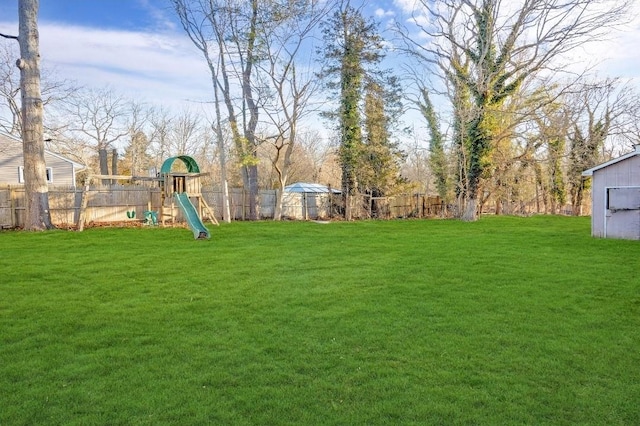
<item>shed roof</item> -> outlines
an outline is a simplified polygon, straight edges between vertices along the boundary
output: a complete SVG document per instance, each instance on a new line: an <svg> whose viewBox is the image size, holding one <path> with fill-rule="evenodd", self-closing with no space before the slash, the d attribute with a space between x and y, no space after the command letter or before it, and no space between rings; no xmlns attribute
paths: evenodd
<svg viewBox="0 0 640 426"><path fill-rule="evenodd" d="M315 183L310 183L298 182L293 184L287 185L285 188L285 192L304 193L330 193L328 192L337 193L341 193L341 191L319 184Z"/></svg>
<svg viewBox="0 0 640 426"><path fill-rule="evenodd" d="M592 176L594 172L620 162L636 156L636 155L640 155L640 144L635 145L635 150L620 157L611 160L586 170L582 172L582 176Z"/></svg>

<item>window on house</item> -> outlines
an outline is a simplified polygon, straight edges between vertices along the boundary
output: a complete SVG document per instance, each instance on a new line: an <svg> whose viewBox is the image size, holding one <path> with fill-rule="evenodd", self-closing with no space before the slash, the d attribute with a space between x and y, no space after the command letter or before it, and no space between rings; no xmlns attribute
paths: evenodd
<svg viewBox="0 0 640 426"><path fill-rule="evenodd" d="M53 183L53 171L51 167L46 167L46 177L47 183ZM24 168L23 166L19 166L18 171L18 182L20 183L24 183Z"/></svg>

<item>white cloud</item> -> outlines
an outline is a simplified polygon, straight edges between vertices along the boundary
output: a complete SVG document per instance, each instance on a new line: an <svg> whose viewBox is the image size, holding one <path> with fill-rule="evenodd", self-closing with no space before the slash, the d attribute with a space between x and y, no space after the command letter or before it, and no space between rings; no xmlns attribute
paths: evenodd
<svg viewBox="0 0 640 426"><path fill-rule="evenodd" d="M169 106L176 106L191 100L205 101L212 98L210 75L204 59L186 36L180 33L152 33L112 30L106 30L41 22L39 26L40 40L40 48L43 66L53 69L59 77L77 81L81 86L100 87L108 85L127 96ZM0 28L11 27L10 23L0 23Z"/></svg>
<svg viewBox="0 0 640 426"><path fill-rule="evenodd" d="M588 68L593 69L599 76L618 77L633 79L640 84L640 53L637 48L640 44L640 1L636 1L631 4L632 9L628 15L632 18L631 22L625 25L621 25L615 30L608 31L608 40L591 42L577 48L558 58L558 62L562 62L565 70L576 73L582 73ZM411 35L415 40L428 39L424 32L417 30L415 26L429 27L429 15L425 13L424 0L393 0L397 11L403 14L408 29L415 32ZM502 16L512 16L517 8L521 6L520 1L513 1L509 2L502 2ZM590 9L611 7L608 0L602 3L593 3ZM433 6L437 8L442 5L434 1Z"/></svg>
<svg viewBox="0 0 640 426"><path fill-rule="evenodd" d="M637 48L640 44L640 3L634 3L630 12L631 21L608 32L606 39L588 43L574 50L567 55L568 71L581 72L588 68L594 72L600 77L619 77L625 79L633 79L640 87L640 53Z"/></svg>
<svg viewBox="0 0 640 426"><path fill-rule="evenodd" d="M374 13L377 18L381 18L392 17L395 15L395 12L391 10L385 10L382 8L377 8Z"/></svg>
<svg viewBox="0 0 640 426"><path fill-rule="evenodd" d="M394 0L394 2L395 6L399 8L401 10L406 13L410 13L416 8L417 4L417 0Z"/></svg>

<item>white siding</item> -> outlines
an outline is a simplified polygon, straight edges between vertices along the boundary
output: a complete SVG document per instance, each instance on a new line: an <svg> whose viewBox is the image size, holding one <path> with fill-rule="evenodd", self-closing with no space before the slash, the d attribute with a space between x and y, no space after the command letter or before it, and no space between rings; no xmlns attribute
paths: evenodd
<svg viewBox="0 0 640 426"><path fill-rule="evenodd" d="M592 235L596 237L607 237L637 239L639 232L636 228L639 216L635 214L636 210L622 210L608 209L609 191L613 188L614 202L622 203L621 196L627 198L624 202L627 207L635 205L637 201L631 200L627 197L637 196L640 192L633 189L640 187L640 155L636 155L597 170L593 172L592 181Z"/></svg>
<svg viewBox="0 0 640 426"><path fill-rule="evenodd" d="M22 143L14 138L0 133L0 184L10 184L8 185L20 184L20 169L23 165ZM71 161L45 150L45 163L47 168L50 168L50 174L52 178L50 184L55 185L71 186L75 184L75 173L78 169L74 169L77 165Z"/></svg>
<svg viewBox="0 0 640 426"><path fill-rule="evenodd" d="M23 166L22 155L22 146L11 141L6 141L0 135L0 183L17 184L19 180L19 168Z"/></svg>

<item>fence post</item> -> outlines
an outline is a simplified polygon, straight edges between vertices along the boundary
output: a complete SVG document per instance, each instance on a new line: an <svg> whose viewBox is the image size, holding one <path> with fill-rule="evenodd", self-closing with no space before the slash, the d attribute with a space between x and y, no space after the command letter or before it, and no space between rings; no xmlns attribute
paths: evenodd
<svg viewBox="0 0 640 426"><path fill-rule="evenodd" d="M10 218L11 226L12 228L16 227L17 220L16 203L14 199L15 195L15 192L13 188L9 185L10 214L11 220Z"/></svg>
<svg viewBox="0 0 640 426"><path fill-rule="evenodd" d="M88 200L89 186L88 181L84 187L81 199L81 203L80 210L78 216L78 222L76 228L79 232L83 231L86 213L86 211L88 204Z"/></svg>

